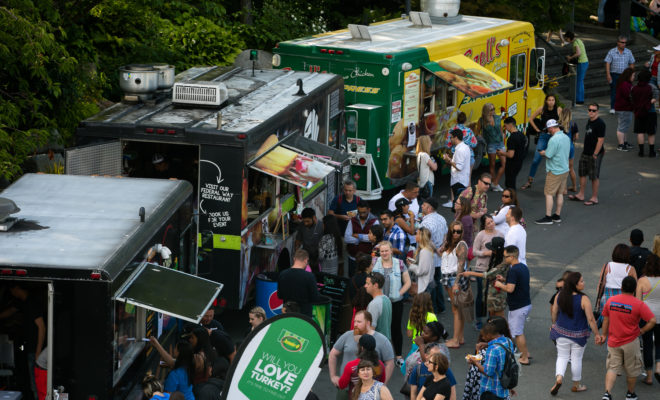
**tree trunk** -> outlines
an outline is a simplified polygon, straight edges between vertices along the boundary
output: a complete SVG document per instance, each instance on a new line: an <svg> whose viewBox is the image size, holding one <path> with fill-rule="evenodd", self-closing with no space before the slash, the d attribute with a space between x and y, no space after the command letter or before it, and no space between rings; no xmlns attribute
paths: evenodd
<svg viewBox="0 0 660 400"><path fill-rule="evenodd" d="M244 13L243 16L243 21L242 21L244 24L252 26L253 24L253 17L252 13L253 11L253 7L252 0L241 0L241 7Z"/></svg>

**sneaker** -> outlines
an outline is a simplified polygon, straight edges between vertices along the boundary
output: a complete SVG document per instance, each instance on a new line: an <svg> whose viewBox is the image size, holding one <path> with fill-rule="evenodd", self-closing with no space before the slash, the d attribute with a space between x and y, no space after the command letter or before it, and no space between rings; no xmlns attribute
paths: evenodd
<svg viewBox="0 0 660 400"><path fill-rule="evenodd" d="M623 151L626 152L630 150L623 144L621 144L617 146L616 150L621 151Z"/></svg>
<svg viewBox="0 0 660 400"><path fill-rule="evenodd" d="M610 109L609 114L615 114L615 110L614 109Z"/></svg>
<svg viewBox="0 0 660 400"><path fill-rule="evenodd" d="M629 400L638 400L638 396L634 392L632 393L628 391L626 395L626 399Z"/></svg>
<svg viewBox="0 0 660 400"><path fill-rule="evenodd" d="M633 149L633 146L627 142L624 142L623 146L627 149L625 150L629 150Z"/></svg>
<svg viewBox="0 0 660 400"><path fill-rule="evenodd" d="M451 200L447 201L448 202L442 204L442 207L447 208L452 208L453 206L453 202Z"/></svg>
<svg viewBox="0 0 660 400"><path fill-rule="evenodd" d="M602 400L612 400L612 397L610 393L609 392L605 392L602 397Z"/></svg>
<svg viewBox="0 0 660 400"><path fill-rule="evenodd" d="M404 361L403 358L397 358L396 362L396 366L399 368L400 368L404 365Z"/></svg>
<svg viewBox="0 0 660 400"><path fill-rule="evenodd" d="M504 189L498 184L497 185L493 185L491 188L492 191L497 192L503 192Z"/></svg>
<svg viewBox="0 0 660 400"><path fill-rule="evenodd" d="M654 150L653 152L649 152L649 157L652 158L656 158L656 153Z"/></svg>
<svg viewBox="0 0 660 400"><path fill-rule="evenodd" d="M535 221L536 224L553 224L553 219L549 216L544 216L544 217Z"/></svg>
<svg viewBox="0 0 660 400"><path fill-rule="evenodd" d="M560 215L556 214L553 214L551 217L552 221L555 223L560 223L562 221Z"/></svg>

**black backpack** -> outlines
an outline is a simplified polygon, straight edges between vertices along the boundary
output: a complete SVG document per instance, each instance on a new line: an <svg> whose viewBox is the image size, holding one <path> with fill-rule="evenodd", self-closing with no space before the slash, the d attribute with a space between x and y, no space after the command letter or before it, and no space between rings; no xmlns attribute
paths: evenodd
<svg viewBox="0 0 660 400"><path fill-rule="evenodd" d="M512 389L516 387L518 383L519 373L519 366L517 362L514 354L508 347L503 345L500 343L494 343L501 347L505 350L505 360L504 365L500 379L502 386L506 389Z"/></svg>

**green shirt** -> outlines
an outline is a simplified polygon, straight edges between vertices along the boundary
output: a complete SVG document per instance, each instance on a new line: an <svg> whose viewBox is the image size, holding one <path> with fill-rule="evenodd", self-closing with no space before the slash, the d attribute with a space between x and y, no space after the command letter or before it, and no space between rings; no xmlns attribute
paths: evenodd
<svg viewBox="0 0 660 400"><path fill-rule="evenodd" d="M384 335L387 339L391 341L392 306L390 299L384 295L380 295L371 300L367 307L367 311L369 311L372 316L372 325L376 331Z"/></svg>
<svg viewBox="0 0 660 400"><path fill-rule="evenodd" d="M575 39L573 42L573 47L574 51L578 48L580 52L580 56L576 59L578 63L584 63L588 62L588 58L586 52L584 44L581 40L582 39Z"/></svg>
<svg viewBox="0 0 660 400"><path fill-rule="evenodd" d="M554 175L560 175L569 171L570 138L560 130L553 134L549 141L545 151L546 161L546 171L551 173Z"/></svg>

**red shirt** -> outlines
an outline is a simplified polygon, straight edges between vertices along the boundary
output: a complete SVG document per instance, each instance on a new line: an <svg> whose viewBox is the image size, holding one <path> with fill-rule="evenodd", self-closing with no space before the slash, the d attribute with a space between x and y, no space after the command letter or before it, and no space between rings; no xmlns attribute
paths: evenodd
<svg viewBox="0 0 660 400"><path fill-rule="evenodd" d="M632 295L628 294L622 294L609 298L603 310L602 315L609 318L609 329L608 346L613 347L618 347L631 342L639 337L640 333L639 322L642 320L648 321L655 316L646 304Z"/></svg>
<svg viewBox="0 0 660 400"><path fill-rule="evenodd" d="M358 358L347 363L341 376L339 380L339 388L342 389L349 387L349 399L353 389L356 384L359 380L358 372L357 367L361 359ZM373 378L381 382L385 383L386 375L385 367L382 361L379 360L379 367L374 368L374 374ZM380 374L378 369L380 368Z"/></svg>

